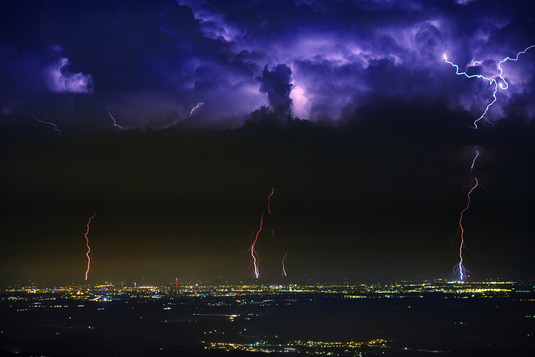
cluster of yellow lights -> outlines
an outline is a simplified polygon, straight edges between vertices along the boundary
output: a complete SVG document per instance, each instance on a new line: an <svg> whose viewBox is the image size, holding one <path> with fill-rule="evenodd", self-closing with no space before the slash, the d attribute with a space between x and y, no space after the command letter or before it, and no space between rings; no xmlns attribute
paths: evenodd
<svg viewBox="0 0 535 357"><path fill-rule="evenodd" d="M299 340L286 343L272 343L265 341L259 341L252 343L213 342L206 343L205 349L216 349L228 351L236 351L238 350L252 352L261 352L266 353L296 351L302 350L306 354L324 354L328 355L332 354L332 350L339 349L344 349L344 352L364 353L358 350L364 347L372 347L376 348L387 347L388 340L383 339L375 339L367 341L313 341L309 340L305 341Z"/></svg>

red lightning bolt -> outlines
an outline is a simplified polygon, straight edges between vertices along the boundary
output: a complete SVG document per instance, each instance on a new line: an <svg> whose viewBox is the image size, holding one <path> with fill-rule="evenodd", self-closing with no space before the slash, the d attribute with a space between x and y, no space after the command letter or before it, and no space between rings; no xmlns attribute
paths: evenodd
<svg viewBox="0 0 535 357"><path fill-rule="evenodd" d="M477 178L474 178L475 183L473 187L469 191L467 195L467 204L465 208L461 211L459 221L460 236L461 240L459 248L459 256L460 260L458 264L455 269L458 271L460 279L463 280L467 271L463 264L463 258L462 253L463 255L464 239L464 228L462 224L463 214L469 209L471 201L471 195L474 190L478 187L479 183Z"/></svg>
<svg viewBox="0 0 535 357"><path fill-rule="evenodd" d="M282 250L285 256L283 256L281 264L282 264L282 274L283 276L287 276L285 268L284 262L287 256L287 254L283 248ZM267 208L269 214L271 214L270 206L270 202L271 198L274 194L274 188L272 188L272 190L268 197ZM273 241L275 241L273 228L271 228L271 232Z"/></svg>
<svg viewBox="0 0 535 357"><path fill-rule="evenodd" d="M286 278L287 274L285 268L285 263L284 263L287 256L287 254L283 248L282 250L284 254L283 258L282 259L282 276L285 276Z"/></svg>
<svg viewBox="0 0 535 357"><path fill-rule="evenodd" d="M256 244L258 240L260 233L263 229L263 225L264 213L262 213L261 216L260 225L258 230L256 233L255 238L252 244L248 250L251 256L251 261L254 267L254 272L255 278L259 278L260 274L259 273L259 260L260 262L259 256L256 250ZM274 187L271 191L267 198L267 213L271 215L272 214L270 206L272 196L274 195ZM282 249L284 256L282 259L282 266L283 276L286 276L285 266L284 265L284 261L287 256L286 252ZM271 234L274 242L274 232L273 228L270 228Z"/></svg>
<svg viewBox="0 0 535 357"><path fill-rule="evenodd" d="M270 200L274 193L274 188L272 188L272 190L269 196L268 195L267 209L269 214L271 214L270 205Z"/></svg>
<svg viewBox="0 0 535 357"><path fill-rule="evenodd" d="M84 236L86 240L86 244L87 248L88 249L86 254L88 262L87 265L87 269L85 275L85 279L87 282L88 278L88 272L89 274L91 260L90 255L91 249L89 245L88 234L90 229L90 225L93 218L96 216L96 211L89 219L87 224L86 227L87 228L85 233Z"/></svg>
<svg viewBox="0 0 535 357"><path fill-rule="evenodd" d="M262 213L261 216L260 225L258 230L256 233L255 239L252 244L249 250L251 254L253 266L254 266L254 270L255 278L259 279L259 271L258 264L260 259L256 251L256 245L258 238L259 235L262 230L264 213Z"/></svg>

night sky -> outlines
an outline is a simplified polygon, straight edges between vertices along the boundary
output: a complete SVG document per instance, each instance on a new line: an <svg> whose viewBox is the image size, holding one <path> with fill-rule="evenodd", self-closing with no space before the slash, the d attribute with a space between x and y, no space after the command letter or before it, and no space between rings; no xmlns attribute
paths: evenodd
<svg viewBox="0 0 535 357"><path fill-rule="evenodd" d="M267 281L281 281L281 260L285 250L288 281L310 278L332 280L348 277L363 280L456 279L452 271L459 259L459 216L476 177L480 182L462 219L465 232L464 263L472 279L535 279L535 48L502 65L503 80L497 63L535 44L535 6L527 1L399 1L395 0L337 1L296 0L292 1L0 1L0 196L1 219L0 284L31 280L49 284L84 283L86 243L84 235L89 217L96 212L89 234L93 260L88 282L120 281L171 282L190 279L253 280L249 249L264 213L264 226L257 243L261 276ZM475 128L473 123L492 101L495 85L499 84L495 102ZM486 78L459 77L444 56L468 74ZM267 214L267 198L273 187L271 213ZM471 173L470 168L476 149L480 154Z"/></svg>

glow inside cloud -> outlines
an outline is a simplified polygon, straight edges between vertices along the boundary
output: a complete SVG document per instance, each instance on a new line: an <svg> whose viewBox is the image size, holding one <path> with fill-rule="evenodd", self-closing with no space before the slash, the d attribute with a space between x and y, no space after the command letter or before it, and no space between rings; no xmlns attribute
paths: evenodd
<svg viewBox="0 0 535 357"><path fill-rule="evenodd" d="M57 93L72 93L89 94L93 93L93 80L91 75L87 74L70 72L68 68L71 64L68 58L58 56L54 56L53 61L44 69L44 75L46 84L49 91Z"/></svg>

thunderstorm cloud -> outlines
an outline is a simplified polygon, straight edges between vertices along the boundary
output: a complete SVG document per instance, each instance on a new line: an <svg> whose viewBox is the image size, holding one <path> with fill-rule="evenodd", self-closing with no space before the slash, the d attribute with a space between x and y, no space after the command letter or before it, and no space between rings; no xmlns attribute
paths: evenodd
<svg viewBox="0 0 535 357"><path fill-rule="evenodd" d="M91 75L86 75L82 73L73 73L69 71L70 62L67 58L59 56L58 54L54 54L50 64L45 67L44 72L44 77L48 88L51 92L62 93L76 93L89 94L93 92L93 81ZM54 48L55 52L59 52L61 48Z"/></svg>
<svg viewBox="0 0 535 357"><path fill-rule="evenodd" d="M78 117L78 123L97 127L108 125L105 108L110 105L128 128L164 128L177 125L222 128L239 126L254 112L262 108L293 117L327 123L340 123L356 120L362 108L379 107L385 98L401 104L439 102L449 110L479 115L492 98L492 87L484 80L459 78L452 67L444 62L444 54L462 69L487 76L496 76L498 60L515 54L534 43L535 21L531 5L526 2L476 1L331 1L311 0L275 1L180 1L112 1L93 4L67 1L51 2L9 2L3 4L0 73L3 107L16 108L21 114L39 107L39 93L51 92L59 96L70 94L95 94L68 99L57 98L45 108L49 114L64 118ZM513 114L533 118L535 111L531 99L535 90L534 51L529 51L517 61L504 64L504 75L510 85L507 91L499 89L497 102L488 114L487 121L494 122ZM190 117L191 109L202 102L203 108ZM23 36L13 29L21 25L27 30ZM19 24L17 13L27 14Z"/></svg>

